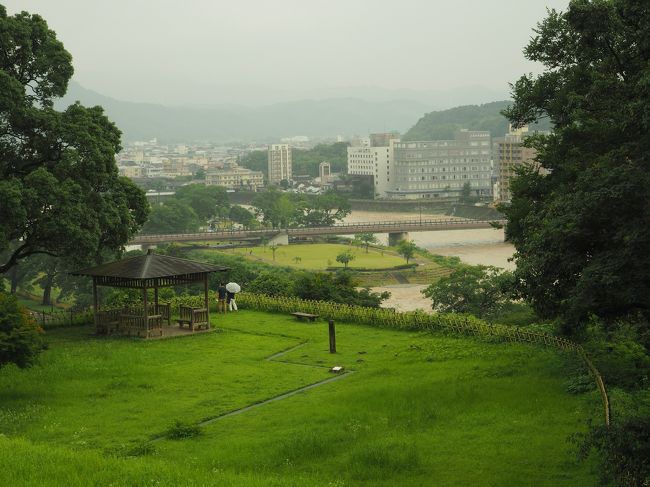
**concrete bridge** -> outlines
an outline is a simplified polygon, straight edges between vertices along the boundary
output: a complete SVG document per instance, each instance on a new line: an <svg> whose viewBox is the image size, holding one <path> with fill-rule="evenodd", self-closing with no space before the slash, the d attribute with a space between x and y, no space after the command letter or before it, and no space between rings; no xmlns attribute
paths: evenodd
<svg viewBox="0 0 650 487"><path fill-rule="evenodd" d="M324 235L341 235L363 233L389 233L389 245L394 245L400 240L408 238L408 232L460 230L491 228L496 224L504 225L506 220L468 220L464 219L434 220L419 219L397 221L342 223L325 227L294 227L282 229L235 230L181 234L136 235L128 244L145 246L175 242L190 242L258 239L264 237L281 244L288 244L288 237L304 237Z"/></svg>

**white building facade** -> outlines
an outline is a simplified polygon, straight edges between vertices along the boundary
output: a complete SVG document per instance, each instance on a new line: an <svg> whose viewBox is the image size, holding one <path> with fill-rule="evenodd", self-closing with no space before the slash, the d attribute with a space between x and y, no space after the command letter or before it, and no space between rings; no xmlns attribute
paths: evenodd
<svg viewBox="0 0 650 487"><path fill-rule="evenodd" d="M292 176L292 159L291 146L287 144L271 144L268 149L268 183L277 185L283 180L291 180Z"/></svg>
<svg viewBox="0 0 650 487"><path fill-rule="evenodd" d="M389 199L449 198L460 198L464 186L469 183L470 195L486 197L492 194L491 173L491 137L489 132L463 130L457 133L454 140L418 141L398 142L393 145L393 176L390 189L386 192Z"/></svg>
<svg viewBox="0 0 650 487"><path fill-rule="evenodd" d="M374 192L375 198L386 198L388 192L391 187L391 170L393 158L394 145L400 141L398 134L374 134L367 138L358 138L357 145L350 146L347 150L347 170L349 175L359 175L372 177L374 188Z"/></svg>

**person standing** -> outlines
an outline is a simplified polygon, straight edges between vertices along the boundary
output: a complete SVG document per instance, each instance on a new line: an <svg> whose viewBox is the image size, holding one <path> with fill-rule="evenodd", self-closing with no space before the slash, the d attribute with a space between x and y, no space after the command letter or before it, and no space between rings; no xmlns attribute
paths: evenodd
<svg viewBox="0 0 650 487"><path fill-rule="evenodd" d="M228 291L227 294L227 300L229 307L230 311L238 311L237 305L236 302L236 293L235 293Z"/></svg>
<svg viewBox="0 0 650 487"><path fill-rule="evenodd" d="M225 286L225 283L221 282L217 290L217 296L218 300L217 305L217 312L221 312L225 314L227 311L227 304L226 302L228 293Z"/></svg>

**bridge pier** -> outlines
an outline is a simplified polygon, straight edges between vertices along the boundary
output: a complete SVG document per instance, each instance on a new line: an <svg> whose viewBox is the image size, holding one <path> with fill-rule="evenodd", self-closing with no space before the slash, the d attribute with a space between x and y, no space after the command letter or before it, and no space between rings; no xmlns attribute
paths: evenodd
<svg viewBox="0 0 650 487"><path fill-rule="evenodd" d="M141 251L145 253L145 254L150 250L148 249L156 248L157 246L156 244L152 244L146 243L148 244L142 244L140 245Z"/></svg>
<svg viewBox="0 0 650 487"><path fill-rule="evenodd" d="M391 232L388 234L389 238L389 246L397 246L400 241L409 239L409 235L408 232Z"/></svg>
<svg viewBox="0 0 650 487"><path fill-rule="evenodd" d="M268 244L271 245L287 245L289 244L288 233L285 231L281 231L269 239Z"/></svg>

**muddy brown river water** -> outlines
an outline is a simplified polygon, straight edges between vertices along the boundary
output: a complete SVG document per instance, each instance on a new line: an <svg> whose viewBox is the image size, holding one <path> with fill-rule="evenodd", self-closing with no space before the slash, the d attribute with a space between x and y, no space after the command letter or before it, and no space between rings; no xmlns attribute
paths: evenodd
<svg viewBox="0 0 650 487"><path fill-rule="evenodd" d="M509 261L514 252L514 248L511 244L505 243L503 230L491 229L471 229L466 230L431 231L425 232L412 232L408 235L417 245L439 255L459 257L462 261L471 264L491 265L508 269L514 269L514 264ZM405 311L419 309L430 310L431 302L420 293L427 286L421 285L404 284L400 285L378 287L371 289L378 292L389 291L392 296L381 306L395 308L399 311ZM420 218L418 213L383 213L364 211L354 211L344 221L349 222L382 221L416 220ZM448 219L448 216L423 214L422 219ZM381 244L388 244L388 234L376 234Z"/></svg>

